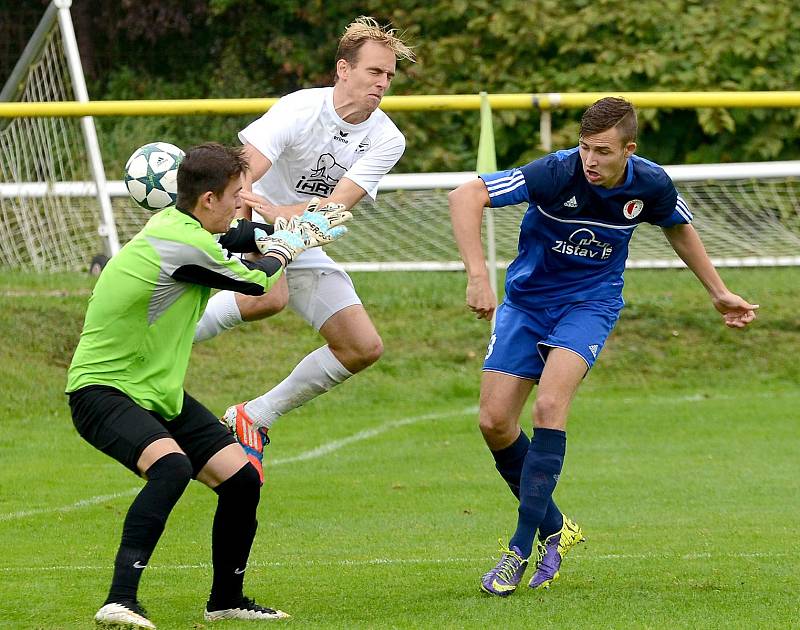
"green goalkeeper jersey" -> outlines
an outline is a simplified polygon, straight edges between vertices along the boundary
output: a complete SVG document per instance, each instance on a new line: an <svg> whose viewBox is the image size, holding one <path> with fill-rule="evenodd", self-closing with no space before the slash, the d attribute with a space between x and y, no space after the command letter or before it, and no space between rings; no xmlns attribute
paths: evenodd
<svg viewBox="0 0 800 630"><path fill-rule="evenodd" d="M269 276L263 270L247 268L237 258L228 258L216 238L204 229L193 216L171 207L155 214L141 231L111 259L101 274L90 297L83 330L68 373L67 393L91 385L107 385L122 391L143 408L156 412L166 419L172 419L180 413L183 401L183 384L191 351L196 325L206 306L212 287L256 295L263 294L280 276L279 272Z"/></svg>

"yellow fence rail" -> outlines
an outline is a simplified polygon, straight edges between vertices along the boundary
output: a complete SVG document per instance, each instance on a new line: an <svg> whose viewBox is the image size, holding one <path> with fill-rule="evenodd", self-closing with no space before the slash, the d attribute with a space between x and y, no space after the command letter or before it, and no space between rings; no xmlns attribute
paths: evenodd
<svg viewBox="0 0 800 630"><path fill-rule="evenodd" d="M584 108L603 96L618 96L626 98L639 108L785 108L800 107L800 91L752 92L610 92L489 94L488 99L492 110L517 109L534 109L543 110ZM125 101L55 102L26 102L0 103L0 118L27 117L136 116L165 116L263 113L276 102L278 98L251 98L243 99L129 100ZM457 111L480 110L482 97L475 95L388 96L383 99L381 109L388 111Z"/></svg>

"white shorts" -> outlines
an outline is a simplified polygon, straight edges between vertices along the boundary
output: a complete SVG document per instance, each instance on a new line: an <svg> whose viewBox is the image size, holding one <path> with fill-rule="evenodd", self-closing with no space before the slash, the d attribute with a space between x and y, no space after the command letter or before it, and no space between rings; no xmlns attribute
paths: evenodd
<svg viewBox="0 0 800 630"><path fill-rule="evenodd" d="M335 268L313 269L309 268L293 269L290 265L286 271L286 275L289 292L288 306L318 331L322 326L332 315L349 306L363 304L356 293L352 280L344 270Z"/></svg>

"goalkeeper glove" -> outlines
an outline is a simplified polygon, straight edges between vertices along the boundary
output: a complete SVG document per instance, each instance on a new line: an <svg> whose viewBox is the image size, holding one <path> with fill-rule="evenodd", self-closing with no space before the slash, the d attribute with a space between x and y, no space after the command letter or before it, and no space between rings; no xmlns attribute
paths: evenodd
<svg viewBox="0 0 800 630"><path fill-rule="evenodd" d="M275 255L282 259L284 267L290 263L296 256L307 248L305 237L303 233L296 229L292 230L279 230L270 235L260 228L255 228L255 242L258 249L262 255Z"/></svg>
<svg viewBox="0 0 800 630"><path fill-rule="evenodd" d="M307 205L302 214L293 216L289 219L282 217L277 217L273 223L275 231L286 230L293 231L297 226L299 221L306 221L320 227L323 231L328 228L339 226L352 218L352 214L346 210L344 204L328 203L320 208L319 205L319 198L313 197Z"/></svg>
<svg viewBox="0 0 800 630"><path fill-rule="evenodd" d="M301 217L310 220L318 219L322 215L327 221L329 227L335 227L344 223L352 218L352 214L345 209L345 205L330 202L319 208L319 198L313 198L306 207Z"/></svg>
<svg viewBox="0 0 800 630"><path fill-rule="evenodd" d="M317 210L319 200L315 197L309 203L303 213L288 220L284 219L275 222L276 231L269 236L262 230L256 229L256 245L262 254L275 254L283 258L287 265L298 255L307 249L327 244L341 237L347 232L347 228L340 225L352 217L351 213L345 210L343 204L328 204Z"/></svg>

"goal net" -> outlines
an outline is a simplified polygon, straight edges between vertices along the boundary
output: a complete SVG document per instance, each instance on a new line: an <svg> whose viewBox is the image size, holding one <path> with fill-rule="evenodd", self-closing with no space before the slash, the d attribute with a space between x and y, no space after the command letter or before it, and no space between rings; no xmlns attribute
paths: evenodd
<svg viewBox="0 0 800 630"><path fill-rule="evenodd" d="M91 118L40 117L0 119L0 267L46 270L73 270L86 269L92 257L99 253L114 254L118 246L94 125ZM69 12L69 0L61 0L50 5L0 95L0 101L15 102L88 101ZM64 193L62 182L83 182L82 190L77 196Z"/></svg>
<svg viewBox="0 0 800 630"><path fill-rule="evenodd" d="M710 256L717 266L763 266L800 265L800 162L783 162L670 166L665 167L694 214L694 225L703 239ZM473 173L441 174L387 176L382 183L383 192L375 204L358 206L348 236L328 247L329 254L353 270L408 269L462 269L450 229L447 191L477 175ZM636 229L630 246L629 267L683 267L659 228L645 224ZM498 267L505 267L516 256L519 227L526 205L489 210L494 226L495 247ZM484 221L484 244L487 231Z"/></svg>
<svg viewBox="0 0 800 630"><path fill-rule="evenodd" d="M781 162L670 166L665 167L694 214L694 222L714 263L719 266L773 266L800 265L800 161ZM355 209L347 237L326 247L329 254L350 270L458 270L462 268L450 226L447 193L458 185L475 177L474 172L396 175L384 176L376 202L361 202ZM635 230L630 249L629 267L678 267L683 266L658 228L645 224ZM488 211L493 221L498 267L505 267L516 255L519 226L526 207L521 205ZM115 215L121 240L126 241L142 227L150 215L129 200L123 182L109 182L109 190L114 198Z"/></svg>
<svg viewBox="0 0 800 630"><path fill-rule="evenodd" d="M665 167L694 214L694 224L703 239L710 256L717 266L775 266L800 265L800 161L788 162L671 166ZM362 201L356 208L347 237L326 247L329 254L351 271L411 270L462 270L450 225L447 192L477 175L473 172L386 175L375 203ZM96 232L95 185L89 180L43 184L32 183L16 187L22 206L43 208L36 229L42 244L60 238L64 229L64 215L73 217L69 244L73 266L85 269L99 242ZM634 232L627 266L651 268L683 266L659 229L645 223ZM519 226L526 207L522 205L487 211L493 221L497 267L504 268L516 255ZM120 242L127 242L152 215L132 202L122 181L109 181L108 187ZM9 256L8 229L5 215L0 240L0 266L19 266L19 253ZM62 203L64 214L59 220L47 223L53 213L46 208ZM66 268L50 254L41 264L42 269ZM0 196L7 205L6 185L0 183ZM26 227L18 222L18 234Z"/></svg>

